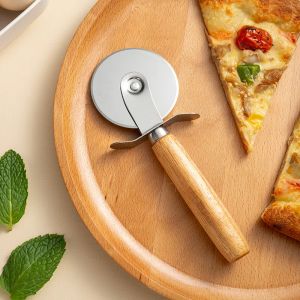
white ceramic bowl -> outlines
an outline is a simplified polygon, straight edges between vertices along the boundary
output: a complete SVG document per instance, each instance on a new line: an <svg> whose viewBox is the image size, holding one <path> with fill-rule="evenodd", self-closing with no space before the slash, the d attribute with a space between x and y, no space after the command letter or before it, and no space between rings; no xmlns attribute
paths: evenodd
<svg viewBox="0 0 300 300"><path fill-rule="evenodd" d="M24 31L26 27L30 24L43 12L47 5L48 0L34 0L31 5L30 5L16 17L16 18L0 31L0 50L6 46L7 45L22 32ZM13 2L15 0L4 0L9 2L9 1ZM0 0L1 4L3 0Z"/></svg>
<svg viewBox="0 0 300 300"><path fill-rule="evenodd" d="M0 0L0 7L2 7L8 10L12 10L19 11L26 9L28 6L34 2L34 0Z"/></svg>

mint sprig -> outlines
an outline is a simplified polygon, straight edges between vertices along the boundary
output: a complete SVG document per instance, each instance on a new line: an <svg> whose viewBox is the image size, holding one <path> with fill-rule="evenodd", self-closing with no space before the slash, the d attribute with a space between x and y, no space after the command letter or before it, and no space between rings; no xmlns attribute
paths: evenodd
<svg viewBox="0 0 300 300"><path fill-rule="evenodd" d="M36 294L52 276L58 265L65 251L66 242L63 236L54 234L36 237L24 243L12 252L5 266L4 266L2 274L0 278L0 286L10 294L12 300L24 300L29 296Z"/></svg>
<svg viewBox="0 0 300 300"><path fill-rule="evenodd" d="M21 218L24 214L26 205L26 201L28 196L28 180L26 176L26 172L23 160L19 154L12 150L9 150L1 157L0 162L0 223L4 224L10 230L12 229L13 225L17 223Z"/></svg>

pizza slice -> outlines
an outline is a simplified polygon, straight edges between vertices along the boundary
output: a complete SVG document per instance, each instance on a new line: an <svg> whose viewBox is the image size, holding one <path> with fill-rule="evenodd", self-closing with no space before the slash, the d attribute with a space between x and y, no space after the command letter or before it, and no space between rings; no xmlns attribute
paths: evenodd
<svg viewBox="0 0 300 300"><path fill-rule="evenodd" d="M257 134L261 128L277 85L294 52L300 28L300 0L199 0L208 38L212 51L212 55L215 62L239 131L245 148L247 152L251 152Z"/></svg>
<svg viewBox="0 0 300 300"><path fill-rule="evenodd" d="M271 204L266 209L262 215L263 221L273 228L295 239L300 241L300 117L296 124L292 135L289 141L289 147L282 166L282 169L275 185L275 188L272 196L273 200Z"/></svg>

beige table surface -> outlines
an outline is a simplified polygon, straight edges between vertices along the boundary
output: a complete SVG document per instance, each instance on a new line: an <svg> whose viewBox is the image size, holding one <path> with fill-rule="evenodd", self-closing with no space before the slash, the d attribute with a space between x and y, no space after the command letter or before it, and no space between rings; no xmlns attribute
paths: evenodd
<svg viewBox="0 0 300 300"><path fill-rule="evenodd" d="M83 18L95 2L95 0L50 0L46 11L16 40L5 49L0 52L0 142L0 150L1 154L12 147L23 156L26 164L29 180L29 197L25 215L10 234L0 228L0 269L4 265L11 251L19 244L38 235L48 233L64 233L67 241L67 251L62 261L50 282L35 296L28 299L37 300L82 300L115 299L146 300L162 298L143 286L124 271L99 247L81 221L72 205L62 179L55 154L52 119L54 94L59 71L70 39ZM0 300L9 299L6 295L0 292Z"/></svg>

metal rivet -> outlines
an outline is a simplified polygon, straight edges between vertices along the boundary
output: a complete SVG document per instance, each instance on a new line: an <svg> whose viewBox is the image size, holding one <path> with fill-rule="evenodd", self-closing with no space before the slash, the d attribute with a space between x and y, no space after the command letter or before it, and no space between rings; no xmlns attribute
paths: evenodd
<svg viewBox="0 0 300 300"><path fill-rule="evenodd" d="M143 90L144 86L144 85L143 81L139 78L132 78L128 80L128 91L133 94L138 94Z"/></svg>

